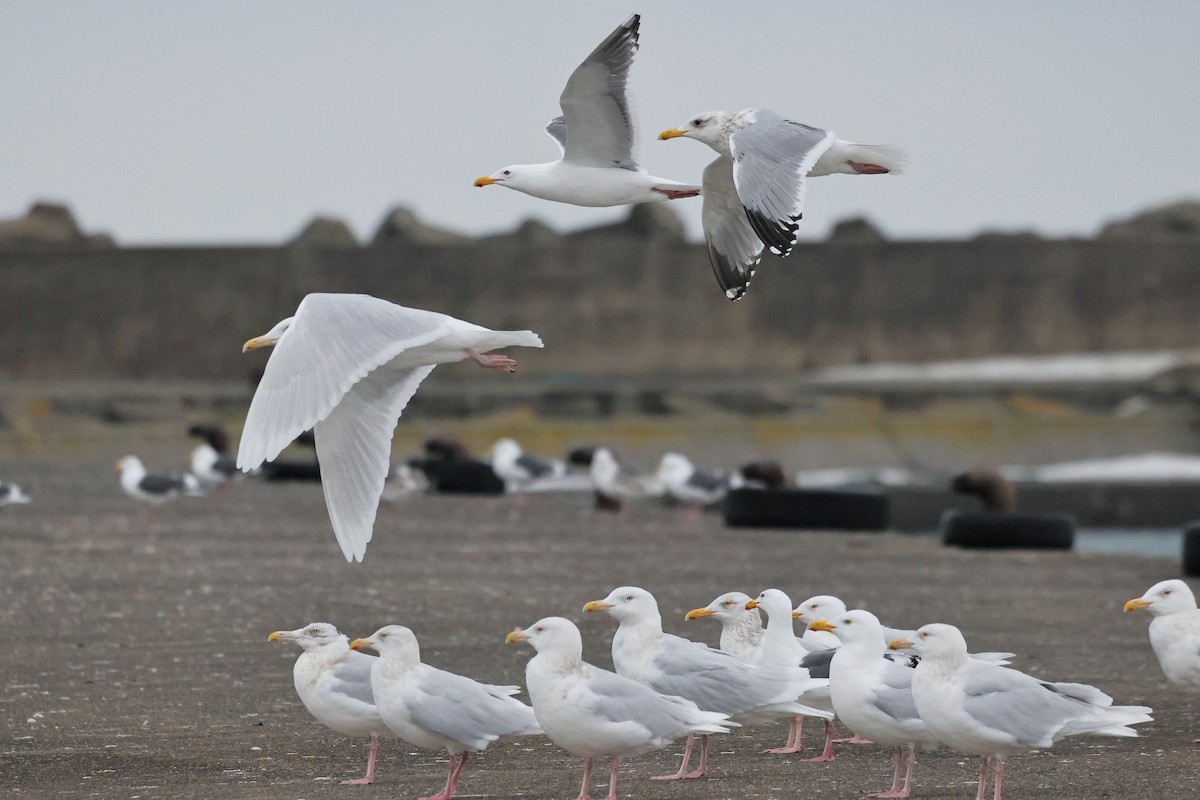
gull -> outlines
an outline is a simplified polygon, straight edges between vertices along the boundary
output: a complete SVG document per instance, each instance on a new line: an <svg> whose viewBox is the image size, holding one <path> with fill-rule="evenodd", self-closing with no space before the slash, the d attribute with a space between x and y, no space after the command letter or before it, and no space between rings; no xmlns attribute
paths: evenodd
<svg viewBox="0 0 1200 800"><path fill-rule="evenodd" d="M699 508L716 504L724 498L728 488L727 483L722 475L697 469L687 457L678 453L670 452L663 455L656 472L656 477L661 483L667 496L677 502L688 505L694 513L698 513Z"/></svg>
<svg viewBox="0 0 1200 800"><path fill-rule="evenodd" d="M28 504L32 502L30 495L25 492L19 485L10 482L0 481L0 507L19 504Z"/></svg>
<svg viewBox="0 0 1200 800"><path fill-rule="evenodd" d="M304 650L294 663L293 674L295 689L306 709L322 724L342 734L357 737L370 736L367 771L364 777L341 782L352 785L371 784L374 779L379 736L390 734L375 705L370 681L371 669L376 658L350 649L347 638L331 624L317 622L292 631L273 631L267 641L293 642Z"/></svg>
<svg viewBox="0 0 1200 800"><path fill-rule="evenodd" d="M548 200L584 206L600 207L696 197L701 188L648 175L637 163L634 118L626 94L628 74L638 47L640 15L635 14L612 32L574 71L560 97L562 115L550 121L545 132L558 144L562 157L554 162L526 165L512 165L475 181L476 188L495 184Z"/></svg>
<svg viewBox="0 0 1200 800"><path fill-rule="evenodd" d="M1093 686L1071 683L1051 683L1012 669L968 658L966 641L958 627L934 622L918 629L916 639L893 642L892 647L913 647L920 657L912 681L913 700L926 728L939 742L960 752L982 757L976 800L983 800L989 767L994 779L993 800L1001 800L1004 760L1009 755L1034 749L1046 749L1064 737L1088 733L1109 736L1138 736L1131 726L1152 720L1150 708L1141 706L1114 706L1112 698Z"/></svg>
<svg viewBox="0 0 1200 800"><path fill-rule="evenodd" d="M695 703L677 696L665 696L640 683L582 661L582 638L575 624L561 617L547 617L522 630L515 630L505 637L508 644L527 642L537 651L526 667L526 682L535 715L546 735L559 747L585 759L582 787L576 800L588 800L588 787L595 759L609 758L609 791L606 800L616 800L617 771L621 758L661 748L684 736L725 733L734 725L725 714L701 711Z"/></svg>
<svg viewBox="0 0 1200 800"><path fill-rule="evenodd" d="M685 615L685 620L690 621L706 617L714 617L721 625L719 647L722 651L751 662L760 661L762 650L764 633L760 612L746 606L753 599L743 592L728 592L717 597L705 607L693 609Z"/></svg>
<svg viewBox="0 0 1200 800"><path fill-rule="evenodd" d="M737 112L718 111L701 113L678 127L661 131L660 141L684 136L705 143L720 155L704 169L702 222L711 262L719 285L726 297L735 301L744 295L765 248L779 256L788 256L797 239L798 222L804 209L806 178L834 174L879 174L902 171L904 154L891 147L855 144L838 139L833 132L796 122L764 109L753 108Z"/></svg>
<svg viewBox="0 0 1200 800"><path fill-rule="evenodd" d="M883 627L876 616L864 610L850 610L830 619L813 621L812 626L835 635L842 644L834 653L830 666L830 692L834 710L840 720L860 737L878 744L896 748L893 781L889 791L868 795L877 798L908 798L916 746L932 746L937 744L918 714L912 694L912 681L916 670L886 658L887 646ZM903 787L899 784L902 765L906 765Z"/></svg>
<svg viewBox="0 0 1200 800"><path fill-rule="evenodd" d="M646 685L663 694L679 696L692 701L703 710L726 714L740 723L753 724L790 718L798 714L831 718L831 712L805 705L796 699L828 683L811 679L807 671L795 666L756 664L663 631L657 602L645 588L627 586L614 589L605 599L587 602L585 612L605 611L620 623L612 643L612 657L617 673ZM701 777L706 774L708 738L702 735L699 767L691 772L686 771L695 742L689 737L680 769L672 775L655 777L664 780Z"/></svg>
<svg viewBox="0 0 1200 800"><path fill-rule="evenodd" d="M490 685L422 663L417 638L409 628L389 624L369 636L348 643L353 651L367 646L380 653L371 666L370 681L379 715L391 731L414 746L430 749L446 749L450 755L446 784L440 792L421 800L448 800L453 796L469 754L481 751L501 736L541 733L531 708L512 696L519 692L519 687Z"/></svg>
<svg viewBox="0 0 1200 800"><path fill-rule="evenodd" d="M794 635L792 620L792 603L787 594L777 589L768 589L746 603L746 609L760 608L768 616L760 659L762 663L803 667L812 677L828 679L832 652L827 648L812 649ZM824 716L825 743L821 754L805 761L826 762L835 760L833 748L835 729L832 721L833 711L828 682L802 696L803 701L828 713ZM778 754L797 753L801 751L803 714L792 717L787 742L781 747L766 751Z"/></svg>
<svg viewBox="0 0 1200 800"><path fill-rule="evenodd" d="M1152 648L1164 673L1170 682L1188 692L1200 693L1200 613L1192 590L1181 580L1173 579L1157 583L1140 597L1129 600L1124 607L1124 611L1147 610L1152 617L1149 627L1149 636Z"/></svg>
<svg viewBox="0 0 1200 800"><path fill-rule="evenodd" d="M126 455L115 463L114 468L119 474L120 485L127 495L150 505L146 520L147 525L153 522L157 507L180 496L204 496L203 490L197 478L189 473L149 473L140 459L133 455Z"/></svg>
<svg viewBox="0 0 1200 800"><path fill-rule="evenodd" d="M507 492L515 492L523 490L540 480L560 478L566 474L566 465L561 461L541 458L537 456L525 453L517 442L510 438L501 438L492 445L491 466L497 477L504 481Z"/></svg>
<svg viewBox="0 0 1200 800"><path fill-rule="evenodd" d="M606 447L597 447L592 451L589 467L589 475L595 499L595 507L599 510L619 512L623 510L624 500L660 494L662 490L657 477L639 475L619 462L612 450Z"/></svg>
<svg viewBox="0 0 1200 800"><path fill-rule="evenodd" d="M203 443L192 450L190 457L191 472L205 485L214 487L213 500L219 501L233 478L238 474L235 457L229 450L229 436L219 425L193 424L187 430L189 436L204 439Z"/></svg>
<svg viewBox="0 0 1200 800"><path fill-rule="evenodd" d="M471 358L484 368L515 371L516 362L504 355L484 355L487 351L510 346L543 347L541 339L531 331L494 331L444 314L408 308L362 294L307 294L294 313L269 331L244 343L243 351L275 346L249 408L240 443L236 466L247 472L274 458L301 433L313 427L326 504L336 537L346 561L361 561L372 535L378 504L390 466L391 438L400 415L419 386L436 365Z"/></svg>

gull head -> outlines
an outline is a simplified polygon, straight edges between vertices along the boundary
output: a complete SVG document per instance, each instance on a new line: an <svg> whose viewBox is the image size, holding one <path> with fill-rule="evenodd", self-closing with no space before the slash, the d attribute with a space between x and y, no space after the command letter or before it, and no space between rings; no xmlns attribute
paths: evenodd
<svg viewBox="0 0 1200 800"><path fill-rule="evenodd" d="M827 620L814 620L809 626L812 630L832 632L843 644L851 644L857 642L866 642L877 646L880 651L884 648L884 634L882 625L875 615L865 610L854 609Z"/></svg>
<svg viewBox="0 0 1200 800"><path fill-rule="evenodd" d="M808 625L817 620L830 620L847 612L845 604L837 597L821 595L812 597L804 601L793 610L792 617Z"/></svg>
<svg viewBox="0 0 1200 800"><path fill-rule="evenodd" d="M522 454L522 449L516 441L510 438L503 438L498 440L492 445L491 456L493 463L500 464L511 464L517 460Z"/></svg>
<svg viewBox="0 0 1200 800"><path fill-rule="evenodd" d="M381 628L370 636L353 640L349 643L350 649L359 650L365 648L373 649L382 656L390 654L401 654L419 659L419 645L414 633L406 627L398 625L389 625Z"/></svg>
<svg viewBox="0 0 1200 800"><path fill-rule="evenodd" d="M340 641L344 641L345 637L332 624L319 622L315 622L298 629L290 631L277 630L268 635L268 642L281 641L295 643L307 652Z"/></svg>
<svg viewBox="0 0 1200 800"><path fill-rule="evenodd" d="M638 587L626 586L612 590L605 599L587 602L582 609L587 612L607 611L609 615L621 622L637 622L658 617L657 601L649 591Z"/></svg>
<svg viewBox="0 0 1200 800"><path fill-rule="evenodd" d="M684 619L689 621L710 616L723 623L736 620L744 616L753 616L757 618L760 616L746 605L753 600L747 594L740 592L729 592L715 598L712 602L705 607L694 609L688 612Z"/></svg>
<svg viewBox="0 0 1200 800"><path fill-rule="evenodd" d="M480 177L475 180L474 187L481 188L494 184L499 185L505 185L511 188L519 188L523 174L521 167L517 165L511 165L489 175Z"/></svg>
<svg viewBox="0 0 1200 800"><path fill-rule="evenodd" d="M592 477L603 482L611 482L616 480L620 472L620 467L612 451L604 447L599 447L593 452L589 472Z"/></svg>
<svg viewBox="0 0 1200 800"><path fill-rule="evenodd" d="M251 339L245 342L242 349L242 353L252 350L274 346L291 326L295 317L289 317L279 322L268 332L260 336Z"/></svg>
<svg viewBox="0 0 1200 800"><path fill-rule="evenodd" d="M1124 606L1124 611L1146 610L1153 616L1158 617L1186 611L1194 611L1197 607L1193 591L1181 580L1173 579L1156 583L1140 597L1129 600Z"/></svg>
<svg viewBox="0 0 1200 800"><path fill-rule="evenodd" d="M656 477L663 482L670 484L683 483L690 477L695 468L690 460L678 453L670 452L663 455L656 471Z"/></svg>
<svg viewBox="0 0 1200 800"><path fill-rule="evenodd" d="M790 622L792 618L792 604L790 599L783 591L772 588L763 591L759 596L746 604L746 609L760 608L770 617L777 617L786 619Z"/></svg>
<svg viewBox="0 0 1200 800"><path fill-rule="evenodd" d="M938 623L931 623L923 626L917 630L915 640L911 642L905 639L896 639L889 643L889 648L895 650L911 647L925 660L944 660L967 659L967 645L961 631L953 625Z"/></svg>
<svg viewBox="0 0 1200 800"><path fill-rule="evenodd" d="M144 466L140 459L134 455L126 455L119 459L114 465L114 471L118 473L135 472L144 472Z"/></svg>
<svg viewBox="0 0 1200 800"><path fill-rule="evenodd" d="M528 643L539 653L559 653L581 657L582 649L582 638L577 626L571 621L561 617L554 616L544 618L523 630L514 630L505 637L506 644Z"/></svg>
<svg viewBox="0 0 1200 800"><path fill-rule="evenodd" d="M695 139L717 149L720 144L723 136L727 135L727 124L732 118L731 113L720 111L711 111L696 115L680 126L662 131L658 136L659 140L667 140L680 137L685 137Z"/></svg>

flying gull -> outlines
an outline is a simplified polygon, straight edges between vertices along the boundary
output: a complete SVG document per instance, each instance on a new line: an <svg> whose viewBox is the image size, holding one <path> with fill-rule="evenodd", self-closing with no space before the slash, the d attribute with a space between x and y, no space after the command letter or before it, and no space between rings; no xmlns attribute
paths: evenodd
<svg viewBox="0 0 1200 800"><path fill-rule="evenodd" d="M396 735L415 746L430 749L446 749L450 755L446 784L440 792L423 800L451 800L469 754L481 751L501 736L541 733L531 708L512 696L519 692L519 687L490 685L422 663L418 641L410 628L389 624L365 638L355 640L348 645L353 651L368 646L380 654L371 666L370 681L380 718Z"/></svg>
<svg viewBox="0 0 1200 800"><path fill-rule="evenodd" d="M436 365L471 358L484 368L515 371L516 362L504 355L484 355L490 350L512 346L543 347L541 339L530 331L493 331L443 314L403 307L363 294L310 294L302 300L294 315L278 323L268 333L245 342L243 351L275 346L253 398L241 437L237 466L246 472L276 457L297 435L313 427L326 504L337 540L346 559L361 561L371 537L378 504L390 466L391 439L397 420L422 381Z"/></svg>
<svg viewBox="0 0 1200 800"><path fill-rule="evenodd" d="M700 193L700 187L654 177L645 172L637 163L634 118L626 94L628 73L638 47L640 15L635 14L610 34L574 71L560 97L561 115L547 124L546 133L560 146L561 159L549 163L509 166L475 181L476 188L497 184L543 199L583 206L603 207L693 197Z"/></svg>
<svg viewBox="0 0 1200 800"><path fill-rule="evenodd" d="M748 109L738 112L704 112L677 127L660 132L660 141L684 136L706 143L720 155L704 169L702 221L710 258L720 288L731 301L744 296L765 248L777 256L787 256L796 242L798 225L805 204L806 178L834 174L877 174L902 172L904 153L894 148L845 142L826 130L793 121L765 109Z"/></svg>
<svg viewBox="0 0 1200 800"><path fill-rule="evenodd" d="M728 732L732 724L724 714L700 710L695 703L677 696L664 696L643 684L582 661L582 636L573 622L560 617L546 617L523 630L515 630L506 636L506 644L528 642L538 653L527 663L526 682L535 715L546 735L559 747L585 759L582 787L576 800L588 800L588 787L595 759L609 758L609 791L606 800L616 800L617 771L621 758L665 747L680 737Z"/></svg>
<svg viewBox="0 0 1200 800"><path fill-rule="evenodd" d="M331 624L317 622L292 631L273 631L267 641L293 642L304 650L293 665L293 676L295 689L306 709L321 723L337 732L354 737L370 736L367 771L364 777L341 782L353 785L371 784L374 779L379 735L391 735L375 705L370 679L372 666L377 660L374 656L350 650L348 639Z"/></svg>

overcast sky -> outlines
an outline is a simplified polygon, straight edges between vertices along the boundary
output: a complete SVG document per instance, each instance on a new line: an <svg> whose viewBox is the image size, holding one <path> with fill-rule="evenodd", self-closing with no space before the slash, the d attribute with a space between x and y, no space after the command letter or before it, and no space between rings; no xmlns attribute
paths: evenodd
<svg viewBox="0 0 1200 800"><path fill-rule="evenodd" d="M895 238L957 237L988 229L1035 230L1048 235L1090 235L1105 221L1160 203L1200 195L1199 1L1171 0L1151 3L1069 0L842 2L599 2L244 2L73 2L4 0L0 16L0 218L16 216L35 198L67 202L87 230L109 230L122 242L280 242L318 213L344 218L361 237L369 236L388 207L407 205L428 221L466 232L500 232L534 216L564 230L609 221L624 210L579 208L537 200L500 187L473 188L473 179L509 164L552 160L558 153L541 131L572 68L632 11L642 11L641 47L630 81L641 128L641 162L652 174L694 182L713 153L696 141L656 142L654 134L704 110L765 107L857 141L904 145L911 163L905 177L825 177L811 184L802 234L820 239L838 219L864 213ZM698 236L700 200L674 202Z"/></svg>

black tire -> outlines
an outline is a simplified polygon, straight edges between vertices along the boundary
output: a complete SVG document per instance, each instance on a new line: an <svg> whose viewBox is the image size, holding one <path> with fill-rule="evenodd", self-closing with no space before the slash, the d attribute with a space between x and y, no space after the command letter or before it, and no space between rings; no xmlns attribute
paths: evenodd
<svg viewBox="0 0 1200 800"><path fill-rule="evenodd" d="M875 531L887 530L889 521L889 506L887 498L879 493L793 489L771 490L740 488L728 491L724 503L724 520L728 527L757 527L823 530Z"/></svg>
<svg viewBox="0 0 1200 800"><path fill-rule="evenodd" d="M1069 517L1014 513L968 512L951 512L944 516L942 522L942 538L945 545L969 549L1045 549L1068 550L1074 545L1075 521Z"/></svg>
<svg viewBox="0 0 1200 800"><path fill-rule="evenodd" d="M413 464L422 470L430 481L431 488L438 493L463 494L503 494L506 486L495 474L488 463L472 460L456 460L426 459Z"/></svg>
<svg viewBox="0 0 1200 800"><path fill-rule="evenodd" d="M1200 524L1195 524L1184 529L1182 552L1182 570L1185 576L1200 577Z"/></svg>
<svg viewBox="0 0 1200 800"><path fill-rule="evenodd" d="M285 461L264 462L260 470L267 481L320 481L320 468L316 462L308 461Z"/></svg>

